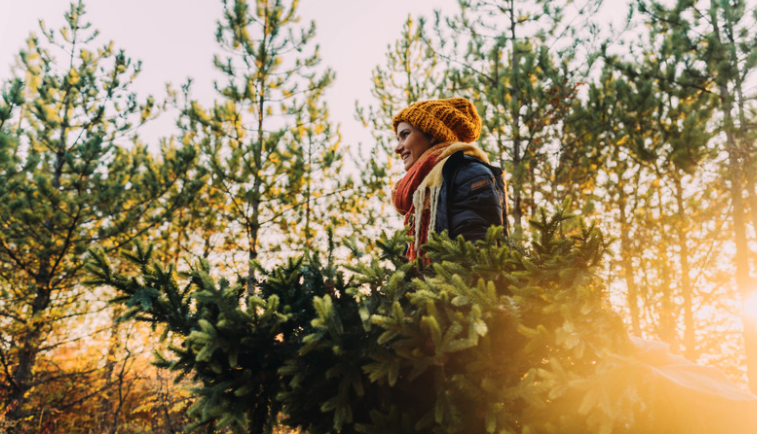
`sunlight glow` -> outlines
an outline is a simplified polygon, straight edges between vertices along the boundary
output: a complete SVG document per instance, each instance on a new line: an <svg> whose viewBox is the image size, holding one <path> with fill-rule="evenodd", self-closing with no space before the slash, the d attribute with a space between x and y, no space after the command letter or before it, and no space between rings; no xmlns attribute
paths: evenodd
<svg viewBox="0 0 757 434"><path fill-rule="evenodd" d="M750 296L744 303L744 312L750 317L757 320L757 293Z"/></svg>

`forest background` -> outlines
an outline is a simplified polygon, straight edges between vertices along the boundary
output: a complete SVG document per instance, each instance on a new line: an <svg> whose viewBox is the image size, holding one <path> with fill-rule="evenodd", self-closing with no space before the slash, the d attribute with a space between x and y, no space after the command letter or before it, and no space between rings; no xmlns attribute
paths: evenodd
<svg viewBox="0 0 757 434"><path fill-rule="evenodd" d="M11 76L4 80L0 117L0 282L0 371L4 429L25 432L174 432L188 422L186 411L194 401L187 382L174 384L168 373L149 366L152 351L167 345L156 331L119 319L125 313L109 288L86 286L88 249L96 246L113 258L138 241L153 244L158 260L184 271L195 258L204 258L218 274L241 276L251 292L255 274L250 259L268 266L300 254L327 250L332 237L345 241L338 256L348 262L375 251L379 232L397 229L399 219L389 204L390 185L402 175L393 161L390 116L414 101L465 95L475 103L485 125L479 144L507 173L512 239L529 238L528 222L541 206L551 210L568 199L571 212L598 223L614 241L602 271L614 306L625 316L630 334L664 341L691 360L720 368L746 389L757 390L756 250L757 200L755 161L757 6L745 1L678 2L464 1L438 9L414 2L418 17L399 7L392 9L406 21L394 30L390 45L361 53L377 65L368 76L328 69L327 46L318 51L320 18L311 26L314 3L256 1L219 2L205 17L207 32L193 35L217 45L203 62L215 66L215 75L201 79L167 78L94 30L101 27L79 2L66 9L65 22L35 31L16 55ZM334 105L328 94L343 79L371 94ZM175 80L164 90L136 93L143 68L159 83ZM191 45L178 42L166 59L196 55ZM370 136L338 125L353 116ZM368 33L340 35L358 41L374 40ZM350 19L329 2L330 18ZM337 54L349 63L355 52Z"/></svg>

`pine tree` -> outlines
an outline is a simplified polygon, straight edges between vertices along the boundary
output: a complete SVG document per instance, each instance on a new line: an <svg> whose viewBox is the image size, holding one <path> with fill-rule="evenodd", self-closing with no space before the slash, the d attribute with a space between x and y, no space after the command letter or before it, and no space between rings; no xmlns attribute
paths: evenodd
<svg viewBox="0 0 757 434"><path fill-rule="evenodd" d="M728 186L722 193L731 202L727 218L735 247L734 263L736 270L734 284L743 303L754 294L750 282L750 269L754 267L750 262L748 250L748 208L756 209L754 177L750 175L751 156L754 152L747 130L748 98L745 94L745 81L757 64L757 42L753 31L757 24L754 15L749 13L746 1L712 2L704 5L688 1L678 1L672 8L655 2L639 1L639 10L645 15L647 23L659 34L670 34L691 59L685 71L689 79L669 84L682 89L703 82L699 87L707 99L715 96L715 133L721 134L719 148L729 156L723 167L724 179ZM753 391L757 390L757 325L742 312L743 338L750 385Z"/></svg>
<svg viewBox="0 0 757 434"><path fill-rule="evenodd" d="M711 136L712 99L706 90L707 82L693 73L696 69L686 25L682 25L673 30L653 28L638 41L633 42L630 55L608 55L606 46L602 58L606 62L601 84L604 90L591 93L590 98L603 100L605 107L593 106L593 110L601 111L613 103L613 119L605 131L615 152L607 155L606 166L610 175L605 184L613 201L607 211L618 208L621 239L621 266L627 288L627 299L633 318L634 333L641 334L637 278L652 274L651 285L643 285L652 290L645 298L659 300L659 310L651 303L643 307L656 319L653 327L660 338L676 346L683 342L687 356L693 360L697 358L693 301L697 293L691 281L692 263L700 262L713 234L694 229L693 217L702 212L697 203L704 203L707 194L701 171L712 153ZM641 266L642 261L630 259L647 255L653 259L647 262L651 267ZM679 339L678 316L683 316L683 340ZM634 246L631 238L644 240ZM657 246L653 254L648 245ZM680 297L680 306L674 300Z"/></svg>
<svg viewBox="0 0 757 434"><path fill-rule="evenodd" d="M225 52L212 60L224 78L215 84L220 99L210 108L204 108L194 101L188 101L181 119L182 141L197 148L209 173L208 189L200 200L213 205L213 213L195 213L196 223L202 227L206 243L214 253L224 255L224 262L241 264L248 275L251 291L254 280L253 269L246 264L265 252L264 260L272 259L277 253L285 257L323 245L326 225L343 226L353 213L359 196L349 194L354 187L350 178L339 175L342 162L339 133L329 120L327 108L323 102L323 93L335 77L330 69L320 69L318 47L313 45L315 23L302 27L297 16L298 1L223 1L224 14L216 35L219 46ZM210 242L209 237L222 238ZM335 197L341 200L326 200Z"/></svg>
<svg viewBox="0 0 757 434"><path fill-rule="evenodd" d="M0 385L8 419L15 420L43 410L27 408L26 399L49 382L67 378L35 371L35 366L45 347L55 346L48 340L56 331L57 339L66 339L61 323L83 314L92 300L80 285L86 249L99 244L106 252L114 252L168 219L172 210L197 188L193 183L181 184L176 181L193 163L196 154L191 150L164 148L158 158L137 142L128 144L128 137L135 127L149 119L154 105L151 97L141 104L129 88L141 68L109 43L96 47L96 34L84 20L85 6L80 2L72 5L65 15L66 24L59 33L42 27L42 38L32 34L25 50L20 52L16 79L6 85L0 112L0 220L4 229L0 233L0 314L4 335L0 353L3 375Z"/></svg>
<svg viewBox="0 0 757 434"><path fill-rule="evenodd" d="M691 264L700 259L703 248L696 257L690 248L689 237L700 235L701 231L691 230L696 222L693 218L701 211L702 195L693 196L693 200L685 200L684 195L689 196L691 189L704 190L700 172L713 153L711 142L712 130L713 99L709 93L703 90L707 83L691 71L695 60L687 49L692 43L685 32L686 25L660 34L650 31L650 40L658 39L659 46L646 53L643 63L633 67L638 71L634 81L650 81L658 96L656 111L650 115L654 120L652 141L644 147L658 158L654 163L655 169L674 199L667 219L661 216L664 226L659 233L673 233L669 243L676 246L678 260L670 260L672 267L678 269L675 285L682 299L683 339L686 355L693 360L697 360L696 339L693 304L696 292L691 279ZM695 239L695 245L708 246L708 234Z"/></svg>
<svg viewBox="0 0 757 434"><path fill-rule="evenodd" d="M592 145L568 134L563 130L570 120L578 86L587 72L577 61L576 50L583 42L578 30L586 25L585 17L591 16L601 2L590 0L582 2L577 6L579 20L565 20L568 2L543 1L521 2L510 0L499 3L480 1L460 1L460 14L450 18L436 17L436 49L448 62L454 92L464 93L476 103L484 125L479 145L509 174L510 208L516 237L528 216L536 215L537 203L560 175L564 178L566 169L557 165L575 165L576 159L554 159L566 150L565 155L592 154L591 149L574 149L580 145ZM579 205L583 194L575 193L574 204ZM576 180L562 179L571 186Z"/></svg>
<svg viewBox="0 0 757 434"><path fill-rule="evenodd" d="M192 411L200 427L210 423L239 432L266 432L281 414L283 423L312 433L463 432L643 432L654 416L642 404L646 392L643 372L630 355L632 351L623 323L608 305L606 288L599 275L607 243L596 227L580 225L571 234L563 234L570 216L561 211L551 217L542 211L532 222L535 237L529 248L507 241L501 228L491 228L485 240L473 244L434 234L426 248L433 263L408 262L401 256L408 237L401 231L376 241L382 251L368 261L351 262L339 267L330 255L324 263L316 255L290 260L272 271L257 267L254 295L248 294L244 276L235 285L224 279L211 279L207 263L200 262L184 275L151 260L151 248L139 245L124 257L140 269L137 277L115 272L106 256L95 251L88 265L92 284L114 286L132 318L166 326L172 356L157 355L157 364L195 378L199 400Z"/></svg>

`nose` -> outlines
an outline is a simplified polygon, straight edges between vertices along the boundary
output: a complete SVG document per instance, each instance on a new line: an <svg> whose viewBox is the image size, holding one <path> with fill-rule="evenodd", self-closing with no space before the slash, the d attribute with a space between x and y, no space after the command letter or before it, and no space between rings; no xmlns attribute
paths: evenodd
<svg viewBox="0 0 757 434"><path fill-rule="evenodd" d="M398 154L400 154L401 153L403 148L402 144L400 140L399 139L395 148L394 147L394 152Z"/></svg>

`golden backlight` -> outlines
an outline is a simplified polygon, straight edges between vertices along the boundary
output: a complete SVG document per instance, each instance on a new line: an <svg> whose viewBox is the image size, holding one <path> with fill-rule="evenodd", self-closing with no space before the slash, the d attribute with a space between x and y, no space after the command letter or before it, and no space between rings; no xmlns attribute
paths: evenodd
<svg viewBox="0 0 757 434"><path fill-rule="evenodd" d="M757 293L750 296L744 303L744 311L747 315L753 319L757 320Z"/></svg>

